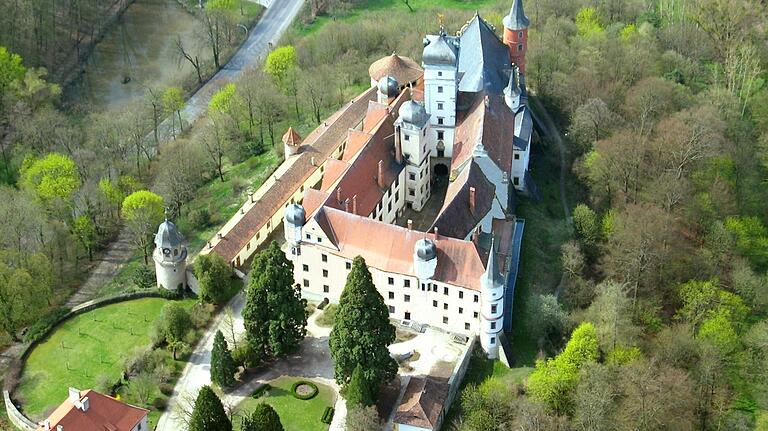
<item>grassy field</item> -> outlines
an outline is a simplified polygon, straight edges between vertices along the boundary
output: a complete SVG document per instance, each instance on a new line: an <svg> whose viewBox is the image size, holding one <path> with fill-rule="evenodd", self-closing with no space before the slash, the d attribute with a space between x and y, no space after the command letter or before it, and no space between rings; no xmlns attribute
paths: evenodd
<svg viewBox="0 0 768 431"><path fill-rule="evenodd" d="M291 391L292 384L301 379L290 377L281 377L269 383L273 387L257 399L250 398L236 407L239 412L250 412L259 402L266 402L276 410L286 431L323 431L329 429L328 425L322 423L321 419L326 407L333 407L336 396L332 388L316 383L319 390L318 395L309 400L300 400L294 397ZM233 420L234 431L241 430L239 416Z"/></svg>
<svg viewBox="0 0 768 431"><path fill-rule="evenodd" d="M149 345L151 330L163 306L169 301L159 298L146 298L106 306L73 318L63 323L50 337L35 348L27 359L20 386L14 395L21 401L27 415L38 418L46 415L66 398L68 387L73 386L82 389L92 388L100 375L107 375L113 380L117 380L121 373L123 360L137 348ZM191 306L194 301L186 300L183 305Z"/></svg>
<svg viewBox="0 0 768 431"><path fill-rule="evenodd" d="M403 0L367 0L358 6L350 10L332 16L326 15L315 18L314 22L307 24L298 19L293 29L300 35L307 35L315 32L327 23L337 20L352 22L364 14L372 12L393 10L405 12L409 10ZM414 11L452 9L474 10L486 6L498 4L498 0L410 0L409 4Z"/></svg>

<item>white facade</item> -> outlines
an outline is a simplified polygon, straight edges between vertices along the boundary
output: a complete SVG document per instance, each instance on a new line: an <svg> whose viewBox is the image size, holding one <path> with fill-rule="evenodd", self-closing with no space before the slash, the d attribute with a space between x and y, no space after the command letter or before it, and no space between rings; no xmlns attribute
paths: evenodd
<svg viewBox="0 0 768 431"><path fill-rule="evenodd" d="M453 65L441 64L434 65L424 64L424 86L425 108L430 117L430 130L428 136L429 140L434 144L431 148L433 157L452 157L455 137L458 85L458 63Z"/></svg>
<svg viewBox="0 0 768 431"><path fill-rule="evenodd" d="M155 263L157 283L158 287L169 290L186 289L186 266L187 250L183 243L183 238L178 231L175 225L166 219L160 226L155 237L155 248L153 252L153 259Z"/></svg>

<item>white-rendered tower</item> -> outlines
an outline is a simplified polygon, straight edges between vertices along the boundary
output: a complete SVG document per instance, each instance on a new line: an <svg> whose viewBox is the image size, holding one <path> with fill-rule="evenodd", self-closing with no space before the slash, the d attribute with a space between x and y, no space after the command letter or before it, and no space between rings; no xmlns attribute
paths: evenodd
<svg viewBox="0 0 768 431"><path fill-rule="evenodd" d="M430 117L431 132L429 137L434 143L434 156L451 158L455 134L458 81L459 38L447 36L443 28L438 36L429 35L424 41L423 59L425 108Z"/></svg>
<svg viewBox="0 0 768 431"><path fill-rule="evenodd" d="M173 291L186 288L186 266L187 250L183 243L183 237L179 232L175 224L166 219L159 227L155 239L155 249L153 253L153 259L155 262L157 281L158 286Z"/></svg>
<svg viewBox="0 0 768 431"><path fill-rule="evenodd" d="M483 350L487 353L489 358L498 358L499 335L503 329L504 285L504 280L498 269L497 256L493 240L492 239L486 271L481 280L481 319L480 340Z"/></svg>
<svg viewBox="0 0 768 431"><path fill-rule="evenodd" d="M289 259L294 260L301 254L302 229L305 223L306 213L304 207L298 204L291 204L285 209L284 224L284 233L286 241L290 247L290 252Z"/></svg>
<svg viewBox="0 0 768 431"><path fill-rule="evenodd" d="M395 123L395 131L396 137L399 141L406 168L406 203L416 211L420 211L431 195L430 183L431 174L430 169L430 155L435 143L427 138L430 132L429 116L423 106L417 102L410 100L402 104L398 112L398 118Z"/></svg>

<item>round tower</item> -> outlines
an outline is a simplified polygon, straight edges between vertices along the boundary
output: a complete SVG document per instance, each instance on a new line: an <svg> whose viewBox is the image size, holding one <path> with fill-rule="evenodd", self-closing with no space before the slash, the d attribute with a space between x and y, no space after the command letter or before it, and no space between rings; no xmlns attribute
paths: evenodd
<svg viewBox="0 0 768 431"><path fill-rule="evenodd" d="M282 141L284 145L284 156L286 159L298 153L300 148L301 138L299 134L290 126L288 130L282 137Z"/></svg>
<svg viewBox="0 0 768 431"><path fill-rule="evenodd" d="M187 250L183 243L183 237L179 232L175 224L166 219L159 227L155 239L155 249L153 253L153 259L155 262L157 281L157 285L168 290L174 290L186 288L186 266Z"/></svg>
<svg viewBox="0 0 768 431"><path fill-rule="evenodd" d="M488 357L494 359L498 357L499 336L503 329L503 308L504 280L498 268L497 256L493 239L492 240L486 270L481 280L481 311L480 340L482 348L488 355Z"/></svg>
<svg viewBox="0 0 768 431"><path fill-rule="evenodd" d="M419 280L429 280L434 276L437 264L437 250L435 242L432 239L424 238L419 240L415 243L413 256L415 273Z"/></svg>
<svg viewBox="0 0 768 431"><path fill-rule="evenodd" d="M300 246L302 239L302 229L305 223L306 213L304 207L298 204L292 204L287 207L285 211L284 222L284 233L286 241L291 246L291 255L296 256L300 254Z"/></svg>
<svg viewBox="0 0 768 431"><path fill-rule="evenodd" d="M510 13L503 19L504 30L503 41L508 47L510 54L511 63L516 64L519 68L521 73L525 73L525 55L527 51L527 43L528 29L530 21L523 11L523 0L514 0Z"/></svg>

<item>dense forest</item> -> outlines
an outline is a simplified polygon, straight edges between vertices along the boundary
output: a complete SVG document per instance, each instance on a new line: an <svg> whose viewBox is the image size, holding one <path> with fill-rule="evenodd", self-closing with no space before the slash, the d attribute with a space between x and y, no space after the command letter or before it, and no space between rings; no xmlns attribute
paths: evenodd
<svg viewBox="0 0 768 431"><path fill-rule="evenodd" d="M527 71L529 88L566 130L568 174L574 240L563 244L559 259L565 275L557 290L534 292L527 329L538 341L540 359L525 381L492 380L465 388L451 426L463 430L768 430L768 149L768 4L760 0L528 0L525 7L532 23ZM205 120L193 125L174 124L174 139L157 153L152 131L162 117L178 115L184 99L180 89L158 89L120 112L99 112L74 115L61 109L60 88L47 82L41 68L56 52L51 34L74 34L62 22L68 10L32 8L40 2L6 2L25 14L28 34L7 32L9 15L3 16L0 56L0 269L0 323L4 332L20 338L17 332L63 300L79 282L91 254L112 239L124 221L123 199L146 187L161 195L172 214L184 219L187 233L227 220L212 203L193 203L201 187L225 182L236 203L251 185L231 174L239 166L252 167L266 153L280 157L276 140L289 124L310 130L329 112L368 85L367 68L372 61L394 51L420 60L423 34L436 28L438 12L453 32L472 16L469 8L444 10L443 6L460 2L417 0L399 2L312 0L266 70L254 70L215 96ZM471 2L498 29L511 1ZM546 140L536 152L556 151Z"/></svg>

